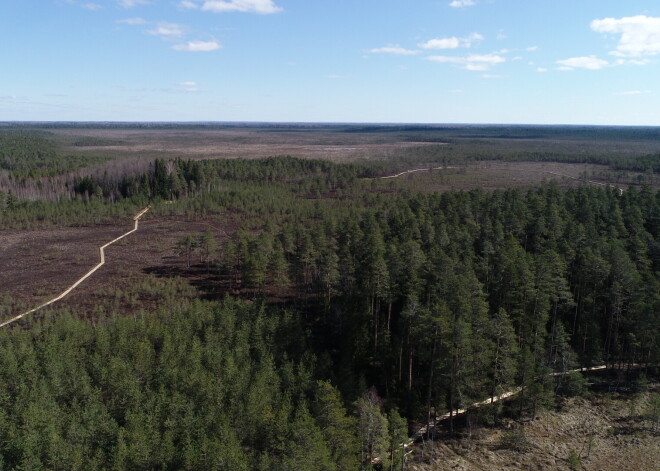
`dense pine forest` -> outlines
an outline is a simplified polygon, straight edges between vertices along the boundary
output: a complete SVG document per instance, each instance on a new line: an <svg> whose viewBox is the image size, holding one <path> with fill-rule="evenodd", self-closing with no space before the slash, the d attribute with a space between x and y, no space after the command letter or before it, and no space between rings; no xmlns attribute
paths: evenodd
<svg viewBox="0 0 660 471"><path fill-rule="evenodd" d="M657 373L660 345L660 191L645 184L625 189L584 185L564 189L552 181L537 188L435 192L378 178L409 164L412 159L343 163L288 157L222 160L154 159L148 169L121 175L84 170L104 158L48 159L59 152L40 134L9 130L0 140L0 165L8 179L25 179L67 174L59 201L17 198L9 191L0 191L0 226L16 229L92 224L128 216L147 204L153 205L148 217L223 221L225 231L192 232L171 247L186 262L184 271L205 273L209 296L173 296L164 282L155 307L125 312L81 312L57 308L22 325L0 330L0 469L148 469L307 470L400 469L404 461L402 444L420 422L519 387L523 390L509 402L467 411L467 427L497 425L503 416L525 421L555 403L555 396L584 394L588 380L574 368L602 365L640 366L649 377ZM529 159L529 155L453 155L445 148L430 147L417 162L446 164L481 158L514 161ZM657 173L660 157L649 155L622 159L585 157L611 168ZM536 158L559 163L573 158L539 153Z"/></svg>

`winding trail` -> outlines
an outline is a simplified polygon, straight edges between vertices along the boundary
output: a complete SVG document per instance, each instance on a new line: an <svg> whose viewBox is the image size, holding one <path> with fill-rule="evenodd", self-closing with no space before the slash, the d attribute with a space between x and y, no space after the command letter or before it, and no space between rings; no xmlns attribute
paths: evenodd
<svg viewBox="0 0 660 471"><path fill-rule="evenodd" d="M619 190L621 196L625 190L613 184L594 181L583 178L576 177L566 174L556 172L539 170L519 169L514 169L510 168L508 169L499 169L503 170L533 172L548 174L550 175L563 177L583 182L606 187L613 186ZM425 171L464 168L469 168L469 166L465 167L447 166L440 166L442 167L424 168L420 168L403 171L396 174L386 176L376 177L379 179L390 179L397 178L410 173ZM490 167L476 166L476 168L491 169Z"/></svg>
<svg viewBox="0 0 660 471"><path fill-rule="evenodd" d="M470 405L465 408L454 410L453 415L455 417L465 414L469 409L473 409L504 400L520 393L524 389L521 387L516 388L505 392L499 395ZM417 430L417 432L410 437L408 444L412 444L420 438L425 435L434 427L439 423L450 418L453 414L450 412L436 417L428 423ZM553 376L560 376L566 373L573 372L582 372L602 370L607 368L606 364L593 367L575 369L564 372L555 372L550 374Z"/></svg>
<svg viewBox="0 0 660 471"><path fill-rule="evenodd" d="M606 187L612 186L618 189L621 195L623 195L624 189L613 184L600 182L595 181L577 177L575 177L565 174L555 172L547 171L540 171L547 174L549 174L564 177L583 182L589 183Z"/></svg>
<svg viewBox="0 0 660 471"><path fill-rule="evenodd" d="M105 258L104 249L120 240L138 230L139 219L151 208L148 206L139 211L133 218L134 222L134 228L109 242L99 248L100 262L91 269L77 281L58 296L30 310L20 314L10 319L0 323L0 327L3 327L19 320L26 316L39 310L62 299L96 271L105 264Z"/></svg>
<svg viewBox="0 0 660 471"><path fill-rule="evenodd" d="M441 167L429 168L425 168L413 169L401 172L397 174L387 176L377 177L380 179L388 179L397 178L406 174L423 171L439 170L446 169L454 169L459 168L461 167L449 166L443 166Z"/></svg>
<svg viewBox="0 0 660 471"><path fill-rule="evenodd" d="M435 427L440 423L452 417L457 417L466 413L467 411L507 399L520 393L524 389L521 387L516 387L497 396L473 403L463 408L452 411L436 417L420 428L415 433L410 436L406 442L398 445L404 447L406 457L412 452L412 447L421 439L428 434L431 429ZM595 371L607 369L607 365L601 365L593 367L587 367L570 370L563 372L555 372L549 374L552 376L560 376L567 373L574 372L580 372ZM382 461L380 457L374 457L371 464L376 464ZM644 366L639 364L627 365L628 368L632 367L637 368Z"/></svg>

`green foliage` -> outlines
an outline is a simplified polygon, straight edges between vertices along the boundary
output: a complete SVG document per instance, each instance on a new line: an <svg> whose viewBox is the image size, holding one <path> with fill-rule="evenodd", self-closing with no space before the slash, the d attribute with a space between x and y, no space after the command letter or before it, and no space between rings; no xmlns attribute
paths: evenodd
<svg viewBox="0 0 660 471"><path fill-rule="evenodd" d="M184 236L175 247L190 266L196 254L207 265L208 283L252 301L186 304L172 301L159 313L130 312L134 317L103 320L96 326L66 318L33 326L32 330L1 333L0 445L6 466L49 467L59 460L99 468L153 468L164 462L174 469L347 469L399 462L406 420L426 418L520 387L515 410L523 417L553 403L554 391L578 395L585 387L583 378L569 369L601 363L654 363L660 359L657 324L660 302L660 191L628 189L623 195L610 189L586 187L563 191L552 185L525 192L517 190L432 193L387 191L378 181L360 179L377 168L280 157L255 160L155 161L147 173L119 178L80 177L74 198L56 203L17 201L9 191L0 195L0 223L4 227L37 224L94 223L131 214L151 198L155 202L149 216L228 221L219 245L214 231ZM286 312L267 308L255 299L274 300L291 308ZM18 409L10 408L11 399L21 396Z"/></svg>
<svg viewBox="0 0 660 471"><path fill-rule="evenodd" d="M49 134L42 131L20 131L14 130L10 131L2 130L0 134L0 169L6 170L17 179L32 178L58 175L82 168L87 167L103 162L105 158L77 155L64 155L60 153Z"/></svg>
<svg viewBox="0 0 660 471"><path fill-rule="evenodd" d="M212 259L215 255L218 249L218 244L214 234L208 226L204 233L199 236L197 245L198 245L200 252L201 259L206 265L208 270Z"/></svg>
<svg viewBox="0 0 660 471"><path fill-rule="evenodd" d="M645 373L641 372L640 373L639 375L636 379L634 383L634 391L638 393L644 393L648 391L649 387L649 382L648 378Z"/></svg>
<svg viewBox="0 0 660 471"><path fill-rule="evenodd" d="M512 430L505 432L502 436L500 444L504 448L513 450L519 453L526 453L532 449L532 445L527 436L524 427L521 426Z"/></svg>
<svg viewBox="0 0 660 471"><path fill-rule="evenodd" d="M408 427L407 420L399 415L398 411L396 409L392 409L388 415L389 437L389 455L387 458L389 462L389 468L390 470L403 468L405 461L406 447L408 446ZM385 461L383 465L387 465Z"/></svg>
<svg viewBox="0 0 660 471"><path fill-rule="evenodd" d="M575 449L571 449L567 460L569 467L572 471L578 471L582 469L582 465L581 458L579 454Z"/></svg>
<svg viewBox="0 0 660 471"><path fill-rule="evenodd" d="M572 372L567 373L561 384L561 388L559 389L559 393L566 396L570 397L583 395L587 391L588 385L587 379L579 372Z"/></svg>
<svg viewBox="0 0 660 471"><path fill-rule="evenodd" d="M356 403L356 407L359 423L359 434L361 445L361 458L362 468L370 469L372 463L377 462L377 458L381 461L386 455L390 447L388 419L383 413L381 409L381 400L373 389L369 389Z"/></svg>
<svg viewBox="0 0 660 471"><path fill-rule="evenodd" d="M650 395L648 405L646 409L646 416L647 420L651 423L652 429L656 432L660 430L660 393L654 393Z"/></svg>
<svg viewBox="0 0 660 471"><path fill-rule="evenodd" d="M357 422L355 418L348 415L346 410L342 403L339 391L326 381L318 381L314 406L317 422L330 450L331 455L339 470L353 470L359 468L358 453L359 446L355 434L357 427Z"/></svg>
<svg viewBox="0 0 660 471"><path fill-rule="evenodd" d="M199 234L190 234L183 237L176 242L175 248L177 255L185 257L186 261L186 267L190 269L192 257L194 253L200 246L200 238Z"/></svg>
<svg viewBox="0 0 660 471"><path fill-rule="evenodd" d="M306 397L314 391L301 360L281 360L294 351L285 339L297 321L281 312L264 313L263 307L229 300L222 303L192 303L177 311L164 307L157 315L102 319L95 325L65 314L35 325L28 332L17 329L0 331L0 448L5 467L57 468L65 463L67 469L257 469L267 461L271 469L356 469L355 424L338 401L338 393L329 386L319 385L318 419L310 414Z"/></svg>

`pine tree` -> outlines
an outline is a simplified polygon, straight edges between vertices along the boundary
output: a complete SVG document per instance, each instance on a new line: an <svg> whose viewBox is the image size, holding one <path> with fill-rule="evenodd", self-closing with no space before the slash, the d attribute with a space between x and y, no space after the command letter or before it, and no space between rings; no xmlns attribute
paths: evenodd
<svg viewBox="0 0 660 471"><path fill-rule="evenodd" d="M201 261L206 264L207 274L210 270L211 261L215 255L217 251L218 245L215 236L208 226L205 231L199 238L197 244L199 248Z"/></svg>
<svg viewBox="0 0 660 471"><path fill-rule="evenodd" d="M514 329L512 324L505 310L500 308L490 321L489 330L489 335L495 347L492 356L492 363L490 385L490 395L492 400L498 395L504 393L512 386L516 373L516 359L518 352L518 347Z"/></svg>
<svg viewBox="0 0 660 471"><path fill-rule="evenodd" d="M377 459L382 460L387 453L389 448L388 431L388 422L387 417L381 412L381 400L373 388L365 392L361 398L357 401L356 406L359 423L359 433L361 444L361 463L362 469L372 469L372 465Z"/></svg>
<svg viewBox="0 0 660 471"><path fill-rule="evenodd" d="M358 456L359 444L356 434L357 424L355 418L348 415L342 403L339 391L326 381L318 381L314 406L315 416L325 440L328 444L333 461L339 470L356 470L359 466Z"/></svg>
<svg viewBox="0 0 660 471"><path fill-rule="evenodd" d="M273 246L268 263L268 273L273 285L277 290L278 294L281 294L282 290L286 288L290 285L289 272L289 265L285 255L284 250L280 242L276 241Z"/></svg>
<svg viewBox="0 0 660 471"><path fill-rule="evenodd" d="M177 255L186 257L186 267L190 269L192 256L199 246L199 234L189 234L178 240L175 247Z"/></svg>
<svg viewBox="0 0 660 471"><path fill-rule="evenodd" d="M390 471L397 469L403 469L405 464L406 447L408 446L408 427L407 420L399 415L397 409L392 409L388 415L389 439L389 454L388 458ZM387 463L383 462L383 470Z"/></svg>
<svg viewBox="0 0 660 471"><path fill-rule="evenodd" d="M337 468L331 457L331 453L327 446L322 433L314 422L306 407L303 405L297 408L294 420L291 425L291 434L286 444L285 455L283 459L283 469L306 471L330 471Z"/></svg>

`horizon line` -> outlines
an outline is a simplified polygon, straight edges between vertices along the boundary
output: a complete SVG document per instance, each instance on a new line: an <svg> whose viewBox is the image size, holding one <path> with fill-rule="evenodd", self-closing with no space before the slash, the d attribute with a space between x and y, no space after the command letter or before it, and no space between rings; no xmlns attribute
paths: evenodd
<svg viewBox="0 0 660 471"><path fill-rule="evenodd" d="M138 125L142 124L159 125L308 125L357 126L361 125L380 126L418 126L435 127L442 126L465 127L481 127L485 126L506 127L592 127L647 128L660 128L660 125L626 124L593 124L585 123L577 124L555 123L522 123L454 122L413 122L341 121L227 121L205 120L198 121L150 120L83 120L79 121L73 120L16 120L14 121L0 121L0 127L10 125L38 125L42 124L55 125L97 124L102 125Z"/></svg>

